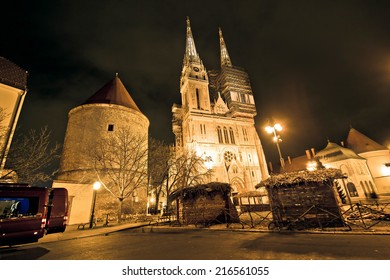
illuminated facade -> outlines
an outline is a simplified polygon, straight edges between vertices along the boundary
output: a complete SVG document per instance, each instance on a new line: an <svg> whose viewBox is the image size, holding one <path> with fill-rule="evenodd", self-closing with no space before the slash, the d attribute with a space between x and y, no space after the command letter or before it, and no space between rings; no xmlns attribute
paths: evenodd
<svg viewBox="0 0 390 280"><path fill-rule="evenodd" d="M194 151L205 160L206 168L214 170L208 181L214 181L230 183L236 193L255 190L254 186L269 176L262 146L255 127L254 118L257 114L251 86L247 72L243 69L232 65L221 30L219 30L221 69L207 71L196 50L189 19L187 19L186 40L186 45L180 81L181 105L173 105L172 109L176 151L178 155L185 151Z"/></svg>
<svg viewBox="0 0 390 280"><path fill-rule="evenodd" d="M79 224L89 222L91 207L93 200L93 182L100 181L104 183L109 182L107 178L98 177L97 169L91 153L99 142L116 137L124 130L129 131L134 135L147 138L148 134L149 120L139 109L120 79L116 76L82 104L69 111L68 122L63 146L58 177L53 183L53 187L66 187L69 194L69 224ZM112 217L115 213L117 201L104 187L97 192L96 209L96 217L102 217L102 213L110 212ZM146 191L140 189L137 194L124 203L124 210L130 204L135 210L135 203L144 210Z"/></svg>
<svg viewBox="0 0 390 280"><path fill-rule="evenodd" d="M373 198L377 198L378 194L378 190L371 175L366 159L358 155L352 150L332 142L328 142L327 146L322 150L315 154L315 158L320 160L321 163L327 168L333 168L340 169L348 178L338 180L341 186L347 191L348 198L353 202Z"/></svg>
<svg viewBox="0 0 390 280"><path fill-rule="evenodd" d="M352 127L349 132L346 140L345 145L352 150L361 157L367 160L367 164L373 179L378 191L378 195L381 197L386 196L390 196L390 151L384 146L374 141Z"/></svg>

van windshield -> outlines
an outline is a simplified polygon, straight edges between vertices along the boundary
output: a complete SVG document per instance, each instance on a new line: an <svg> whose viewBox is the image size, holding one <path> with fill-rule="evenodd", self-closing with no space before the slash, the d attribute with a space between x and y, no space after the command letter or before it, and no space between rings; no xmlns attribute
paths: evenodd
<svg viewBox="0 0 390 280"><path fill-rule="evenodd" d="M0 197L0 219L4 219L8 218L28 216L32 216L37 215L38 211L39 197Z"/></svg>

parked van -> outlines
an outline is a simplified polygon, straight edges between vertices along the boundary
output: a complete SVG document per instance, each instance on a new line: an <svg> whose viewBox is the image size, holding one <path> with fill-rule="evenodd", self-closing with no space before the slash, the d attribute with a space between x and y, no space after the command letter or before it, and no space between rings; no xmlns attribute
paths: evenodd
<svg viewBox="0 0 390 280"><path fill-rule="evenodd" d="M55 189L40 187L34 187L27 184L0 184L0 246L36 242L47 233L61 232L65 231L67 220L68 195L66 189L62 188Z"/></svg>

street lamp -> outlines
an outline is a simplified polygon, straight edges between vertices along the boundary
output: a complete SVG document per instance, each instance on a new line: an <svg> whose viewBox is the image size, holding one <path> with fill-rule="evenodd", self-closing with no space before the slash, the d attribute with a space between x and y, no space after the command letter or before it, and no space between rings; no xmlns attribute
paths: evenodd
<svg viewBox="0 0 390 280"><path fill-rule="evenodd" d="M282 140L280 137L281 136L277 134L277 131L281 131L282 130L282 126L281 125L277 123L272 126L267 126L265 129L267 133L272 134L274 135L273 140L274 143L276 143L277 148L279 155L281 166L282 171L286 170L285 169L285 166L283 157L282 156L280 147L279 143L283 141Z"/></svg>
<svg viewBox="0 0 390 280"><path fill-rule="evenodd" d="M90 221L89 226L90 230L93 226L94 215L96 200L96 194L98 189L100 189L101 185L101 183L97 181L93 185L93 196L92 207Z"/></svg>

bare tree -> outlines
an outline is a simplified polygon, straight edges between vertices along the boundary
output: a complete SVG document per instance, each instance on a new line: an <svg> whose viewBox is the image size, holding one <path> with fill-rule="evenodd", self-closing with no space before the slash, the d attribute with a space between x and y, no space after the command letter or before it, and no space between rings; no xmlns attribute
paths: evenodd
<svg viewBox="0 0 390 280"><path fill-rule="evenodd" d="M149 143L149 174L151 186L156 194L156 208L160 199L160 195L163 191L167 197L167 207L169 207L171 203L169 196L173 191L189 186L205 183L210 176L212 171L206 168L204 163L204 159L196 155L196 153L188 151L184 152L177 156L173 147L155 139L151 139Z"/></svg>
<svg viewBox="0 0 390 280"><path fill-rule="evenodd" d="M57 169L50 171L55 160L59 159L60 155L59 154L61 146L57 143L52 145L50 139L51 134L47 127L44 127L38 132L32 128L27 135L18 135L12 143L7 159L6 166L7 172L1 176L0 180L1 180L16 172L19 182L27 182L31 184L35 184L41 182L46 182L52 179L57 170Z"/></svg>
<svg viewBox="0 0 390 280"><path fill-rule="evenodd" d="M147 137L141 136L128 130L120 129L110 136L101 140L96 146L91 155L95 163L95 170L98 177L102 184L109 193L118 200L118 221L120 222L122 218L123 206L123 201L133 196L136 190L147 185L147 172L148 146Z"/></svg>
<svg viewBox="0 0 390 280"><path fill-rule="evenodd" d="M168 176L165 183L165 190L167 194L167 204L169 208L171 202L169 196L173 191L182 189L189 186L193 186L199 184L206 183L211 176L212 170L206 168L204 159L198 156L195 152L190 151L182 152L180 156L171 156L170 160Z"/></svg>
<svg viewBox="0 0 390 280"><path fill-rule="evenodd" d="M148 171L149 175L148 179L149 183L148 186L150 191L154 191L155 193L156 199L153 211L151 212L157 213L158 207L160 201L160 197L164 191L165 181L167 181L170 164L170 159L173 149L173 147L166 144L162 141L150 137L149 142L149 150Z"/></svg>

